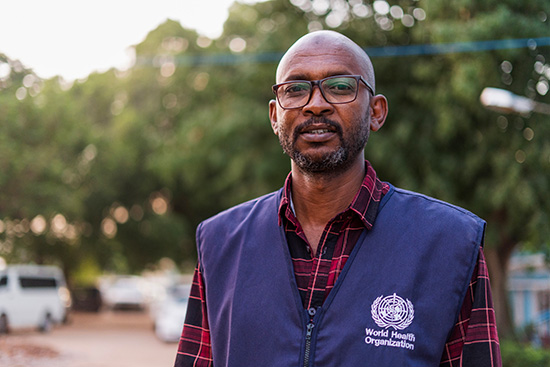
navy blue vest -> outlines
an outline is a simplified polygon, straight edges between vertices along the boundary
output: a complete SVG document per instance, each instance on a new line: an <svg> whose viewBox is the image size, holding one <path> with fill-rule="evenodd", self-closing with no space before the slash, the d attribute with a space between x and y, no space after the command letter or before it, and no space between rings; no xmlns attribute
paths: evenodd
<svg viewBox="0 0 550 367"><path fill-rule="evenodd" d="M322 307L314 312L304 311L296 283L284 231L278 224L278 208L281 190L227 210L201 223L197 230L198 253L206 288L207 309L215 367L272 366L313 366L317 367L356 366L438 366L448 335L457 319L477 258L484 234L485 222L468 211L425 196L392 187L382 200L374 227L361 235L334 287Z"/></svg>

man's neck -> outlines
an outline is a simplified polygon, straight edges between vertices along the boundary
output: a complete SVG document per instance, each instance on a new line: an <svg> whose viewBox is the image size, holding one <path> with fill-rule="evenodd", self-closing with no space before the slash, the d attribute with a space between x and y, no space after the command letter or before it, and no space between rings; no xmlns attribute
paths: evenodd
<svg viewBox="0 0 550 367"><path fill-rule="evenodd" d="M365 171L365 162L362 157L346 170L337 175L304 174L292 163L292 197L296 216L302 226L313 249L316 250L319 239L326 224L339 213L346 209L352 202L364 179Z"/></svg>

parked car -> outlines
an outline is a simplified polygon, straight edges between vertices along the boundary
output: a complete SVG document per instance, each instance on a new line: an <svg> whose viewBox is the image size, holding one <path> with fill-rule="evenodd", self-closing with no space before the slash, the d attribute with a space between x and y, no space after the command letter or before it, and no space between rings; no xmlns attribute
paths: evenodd
<svg viewBox="0 0 550 367"><path fill-rule="evenodd" d="M101 294L98 288L94 287L83 287L72 289L72 297L73 303L72 310L76 311L89 312L100 312L102 305L102 299Z"/></svg>
<svg viewBox="0 0 550 367"><path fill-rule="evenodd" d="M155 333L158 338L165 342L178 342L181 334L186 314L190 288L190 285L180 285L168 289L167 296L159 306L155 315L154 324Z"/></svg>
<svg viewBox="0 0 550 367"><path fill-rule="evenodd" d="M54 324L62 323L67 320L69 309L71 305L71 297L67 288L63 272L58 267L33 265L10 265L0 271L0 333L7 333L10 329L23 328L37 328L44 332L50 331Z"/></svg>
<svg viewBox="0 0 550 367"><path fill-rule="evenodd" d="M110 309L125 309L144 310L147 305L146 285L144 279L138 276L124 275L122 276L118 276L113 280L101 288L101 297L105 306Z"/></svg>

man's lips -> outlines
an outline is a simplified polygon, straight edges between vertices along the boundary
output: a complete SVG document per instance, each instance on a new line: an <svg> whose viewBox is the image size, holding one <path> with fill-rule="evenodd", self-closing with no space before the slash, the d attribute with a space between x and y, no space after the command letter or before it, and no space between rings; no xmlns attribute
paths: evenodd
<svg viewBox="0 0 550 367"><path fill-rule="evenodd" d="M294 141L302 140L307 143L315 143L315 144L328 142L330 140L342 135L342 130L339 124L326 118L312 118L302 123L294 129Z"/></svg>
<svg viewBox="0 0 550 367"><path fill-rule="evenodd" d="M308 142L313 142L317 143L327 141L333 138L337 133L337 129L329 125L323 124L313 124L304 128L299 131L299 136L303 139Z"/></svg>

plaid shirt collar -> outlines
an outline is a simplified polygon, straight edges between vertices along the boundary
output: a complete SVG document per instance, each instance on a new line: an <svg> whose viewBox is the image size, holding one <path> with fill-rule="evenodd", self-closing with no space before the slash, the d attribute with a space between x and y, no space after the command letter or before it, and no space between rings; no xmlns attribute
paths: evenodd
<svg viewBox="0 0 550 367"><path fill-rule="evenodd" d="M335 218L340 217L349 213L357 216L368 230L371 230L375 222L380 201L385 193L389 191L389 185L379 180L370 162L365 161L366 174L361 186L352 202L348 208ZM279 226L287 220L298 226L299 223L293 212L291 193L292 183L292 176L290 172L286 179L279 207Z"/></svg>

